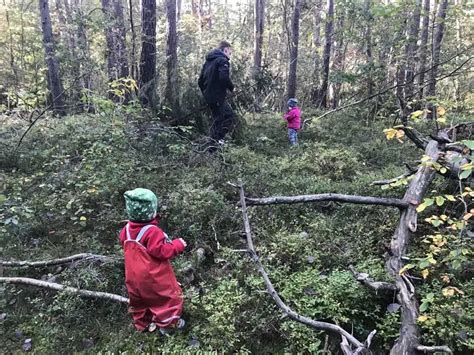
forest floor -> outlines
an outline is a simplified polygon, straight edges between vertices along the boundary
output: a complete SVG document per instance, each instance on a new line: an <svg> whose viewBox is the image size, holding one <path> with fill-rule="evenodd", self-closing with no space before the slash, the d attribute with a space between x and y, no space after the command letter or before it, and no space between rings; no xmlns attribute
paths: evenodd
<svg viewBox="0 0 474 355"><path fill-rule="evenodd" d="M185 294L185 317L188 321L186 330L168 337L135 332L124 305L107 301L84 299L62 293L20 286L0 286L2 316L0 341L5 352L14 353L31 346L33 351L45 353L116 351L177 351L218 350L229 352L337 350L337 344L323 335L284 318L265 291L262 280L243 252L236 251L245 247L240 209L236 207L238 192L227 183L243 179L248 197L325 193L329 192L373 196L402 197L404 186L387 189L371 185L373 181L400 176L405 170L404 163L412 163L423 155L409 142L387 141L382 129L392 126L393 116L369 121L358 111L325 117L299 134L300 146L289 149L284 121L278 113L248 115L240 138L229 142L214 155L202 153L198 142L203 140L191 127L166 128L157 121L140 121L122 113L69 116L62 120L49 118L39 121L17 150L13 149L27 126L27 122L2 117L0 171L0 251L3 259L40 260L86 252L122 256L117 236L125 221L123 193L137 186L152 189L160 199L163 229L171 236L182 237L190 243L186 252L172 262ZM378 329L375 345L383 353L398 335L398 313L386 310L393 300L369 291L355 281L348 269L349 263L379 279L387 280L382 261L399 215L395 208L323 204L251 207L250 215L256 246L278 291L301 314L338 323L363 340L372 329ZM82 262L65 267L2 269L3 276L27 276L87 289L126 295L122 263ZM196 270L191 274L182 272L190 265ZM199 262L198 249L204 250L204 260ZM438 340L429 331L428 342ZM414 248L421 247L422 242L414 240Z"/></svg>

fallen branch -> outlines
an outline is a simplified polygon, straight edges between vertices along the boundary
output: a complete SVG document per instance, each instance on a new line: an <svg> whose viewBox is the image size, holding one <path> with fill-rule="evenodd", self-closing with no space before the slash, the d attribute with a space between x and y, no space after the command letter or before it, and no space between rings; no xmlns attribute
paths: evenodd
<svg viewBox="0 0 474 355"><path fill-rule="evenodd" d="M350 264L349 268L356 278L356 280L373 289L377 292L380 291L388 291L395 292L398 290L394 283L384 282L375 281L371 278L370 278L368 274L364 273L360 273L356 271L354 267Z"/></svg>
<svg viewBox="0 0 474 355"><path fill-rule="evenodd" d="M348 195L340 194L327 193L323 194L290 196L276 196L264 198L246 198L247 205L251 206L254 205L287 204L301 203L306 202L314 202L331 201L369 205L379 205L393 207L397 207L401 209L408 208L409 204L401 199L391 198L384 198L365 196Z"/></svg>
<svg viewBox="0 0 474 355"><path fill-rule="evenodd" d="M0 277L0 283L13 284L17 284L26 285L49 289L57 291L67 292L66 293L88 298L101 299L124 303L128 304L129 300L128 298L118 295L104 292L85 290L67 286L62 285L62 284L47 282L31 278L17 277Z"/></svg>
<svg viewBox="0 0 474 355"><path fill-rule="evenodd" d="M48 260L34 261L10 261L0 260L0 266L7 267L42 267L53 266L75 262L80 261L98 261L102 262L111 261L115 262L117 261L121 261L121 259L102 255L98 255L89 253L83 253L61 258Z"/></svg>
<svg viewBox="0 0 474 355"><path fill-rule="evenodd" d="M418 345L416 348L418 351L427 353L442 352L451 354L454 352L447 346L428 346Z"/></svg>
<svg viewBox="0 0 474 355"><path fill-rule="evenodd" d="M359 354L370 354L370 350L366 348L364 344L358 340L351 334L339 326L331 323L318 321L302 316L297 313L285 304L275 289L266 271L261 263L254 247L251 229L247 211L246 200L242 182L239 180L240 203L247 242L248 252L252 261L256 264L257 268L264 280L268 292L272 297L279 308L290 318L296 321L318 330L330 331L339 335L342 337L344 345L342 345L341 345L346 352L348 346L345 345L348 341L352 346L356 347Z"/></svg>
<svg viewBox="0 0 474 355"><path fill-rule="evenodd" d="M409 171L397 177L390 179L384 180L380 180L372 182L371 185L388 185L396 182L400 180L408 177L411 176L416 173L417 170L413 170L415 171Z"/></svg>

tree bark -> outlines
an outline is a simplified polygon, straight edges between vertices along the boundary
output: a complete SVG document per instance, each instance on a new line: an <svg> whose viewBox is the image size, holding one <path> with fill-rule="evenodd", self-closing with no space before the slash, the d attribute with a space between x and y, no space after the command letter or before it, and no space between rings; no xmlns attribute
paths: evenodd
<svg viewBox="0 0 474 355"><path fill-rule="evenodd" d="M448 0L442 0L439 6L436 22L437 22L435 32L433 35L432 60L432 68L430 72L430 80L427 95L430 96L436 96L436 75L437 75L440 58L441 46L444 34L445 21L448 5Z"/></svg>
<svg viewBox="0 0 474 355"><path fill-rule="evenodd" d="M421 4L421 0L416 0L414 5L413 14L410 20L410 26L408 30L408 36L405 51L406 62L405 67L405 76L404 80L406 84L404 88L405 90L404 95L406 100L410 100L412 98L414 89L414 85L415 63L417 63L418 58L416 58L417 50L417 45L420 23Z"/></svg>
<svg viewBox="0 0 474 355"><path fill-rule="evenodd" d="M328 7L326 19L325 32L325 44L323 56L323 78L321 88L319 91L318 107L327 107L327 96L329 77L331 47L333 35L334 8L334 0L328 0Z"/></svg>
<svg viewBox="0 0 474 355"><path fill-rule="evenodd" d="M137 80L138 74L138 70L136 62L136 34L134 21L133 10L133 5L132 0L129 0L128 4L129 8L129 20L130 24L131 40L131 56L130 54L131 61L130 59L131 65L131 77L136 80Z"/></svg>
<svg viewBox="0 0 474 355"><path fill-rule="evenodd" d="M55 44L53 36L48 0L39 0L39 6L45 54L45 58L48 70L47 75L48 87L51 93L51 101L53 104L53 109L54 113L60 116L64 116L66 114L64 102L62 81L61 81L59 65L55 53Z"/></svg>
<svg viewBox="0 0 474 355"><path fill-rule="evenodd" d="M348 195L329 193L324 194L289 196L277 196L262 198L246 198L246 202L248 206L257 205L286 204L333 201L337 202L370 205L380 205L390 207L397 207L401 209L407 208L409 205L408 203L396 198L383 198L367 196Z"/></svg>
<svg viewBox="0 0 474 355"><path fill-rule="evenodd" d="M254 58L253 56L254 76L256 77L260 72L262 68L262 49L264 28L265 10L265 0L255 0L254 13L255 17L254 30Z"/></svg>
<svg viewBox="0 0 474 355"><path fill-rule="evenodd" d="M88 298L99 299L104 299L117 302L129 304L129 299L125 297L119 295L96 291L85 290L67 286L61 284L43 281L31 278L19 277L0 277L0 283L28 285L38 287L59 291Z"/></svg>
<svg viewBox="0 0 474 355"><path fill-rule="evenodd" d="M367 77L367 96L371 96L373 94L374 88L373 90L374 85L372 75L373 77L374 63L372 51L372 25L373 19L371 11L371 0L364 0L364 12L367 23L367 27L366 27L364 36L365 38L365 50L367 61L368 70Z"/></svg>
<svg viewBox="0 0 474 355"><path fill-rule="evenodd" d="M320 75L321 57L320 53L321 47L321 18L322 4L322 0L317 0L314 7L314 11L313 40L314 51L313 78L313 87L311 93L311 99L313 104L317 104L318 96L318 91L320 83Z"/></svg>
<svg viewBox="0 0 474 355"><path fill-rule="evenodd" d="M430 0L424 0L423 7L421 27L421 34L420 45L418 49L419 53L418 55L419 59L419 66L418 71L420 74L417 81L419 89L420 89L419 98L421 101L423 98L423 91L425 71L426 64L428 43L429 31L430 6Z"/></svg>
<svg viewBox="0 0 474 355"><path fill-rule="evenodd" d="M335 33L337 33L335 40L334 47L334 58L333 65L332 69L333 73L342 73L344 69L344 59L345 55L344 44L344 33L345 11L344 7L341 7L341 12L337 18L336 28ZM341 75L338 75L339 79L335 80L332 86L333 90L332 99L332 105L331 105L333 109L337 108L340 100L340 95L342 84Z"/></svg>
<svg viewBox="0 0 474 355"><path fill-rule="evenodd" d="M142 12L141 16L142 20L141 32L142 36L142 45L140 63L140 78L139 82L140 92L140 100L143 106L149 107L153 109L156 108L156 95L155 91L156 71L156 0L142 0Z"/></svg>
<svg viewBox="0 0 474 355"><path fill-rule="evenodd" d="M294 9L291 26L292 28L291 35L290 54L289 73L288 77L287 98L292 98L296 96L297 67L298 50L299 40L299 25L302 0L295 0Z"/></svg>
<svg viewBox="0 0 474 355"><path fill-rule="evenodd" d="M178 63L177 46L178 41L177 34L177 29L176 0L166 0L166 12L168 24L166 55L167 71L167 81L165 91L165 101L169 106L172 111L172 115L175 117L180 117L179 92Z"/></svg>
<svg viewBox="0 0 474 355"><path fill-rule="evenodd" d="M101 0L103 10L106 18L105 37L106 35L107 50L106 54L107 60L108 76L110 82L121 78L129 77L129 72L127 56L125 45L125 25L123 16L123 12L120 0Z"/></svg>

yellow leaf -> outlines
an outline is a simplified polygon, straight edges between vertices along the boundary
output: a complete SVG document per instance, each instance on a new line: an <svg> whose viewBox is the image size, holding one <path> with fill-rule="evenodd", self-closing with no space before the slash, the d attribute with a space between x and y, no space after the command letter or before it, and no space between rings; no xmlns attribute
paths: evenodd
<svg viewBox="0 0 474 355"><path fill-rule="evenodd" d="M421 276L422 274L423 279L426 279L429 274L429 270L427 269L425 269L421 271Z"/></svg>
<svg viewBox="0 0 474 355"><path fill-rule="evenodd" d="M447 287L442 290L442 294L446 297L450 297L454 295L455 291L453 288L454 287Z"/></svg>
<svg viewBox="0 0 474 355"><path fill-rule="evenodd" d="M450 279L448 275L442 275L441 278L441 280L445 283L449 284L450 283Z"/></svg>
<svg viewBox="0 0 474 355"><path fill-rule="evenodd" d="M437 115L440 116L444 116L446 112L445 108L441 106L438 106L437 109Z"/></svg>
<svg viewBox="0 0 474 355"><path fill-rule="evenodd" d="M417 110L419 111L415 111L411 113L410 117L415 120L419 118L424 112L424 110Z"/></svg>
<svg viewBox="0 0 474 355"><path fill-rule="evenodd" d="M467 221L468 220L474 215L471 213L467 213L467 214L463 216L463 220Z"/></svg>
<svg viewBox="0 0 474 355"><path fill-rule="evenodd" d="M426 322L424 321L428 320L429 317L425 315L422 315L417 318L418 322Z"/></svg>
<svg viewBox="0 0 474 355"><path fill-rule="evenodd" d="M88 219L84 216L82 216L78 219L81 221L85 221Z"/></svg>
<svg viewBox="0 0 474 355"><path fill-rule="evenodd" d="M390 129L384 129L383 131L385 134L387 139L390 140L396 137L397 133L397 130L392 128L388 128Z"/></svg>
<svg viewBox="0 0 474 355"><path fill-rule="evenodd" d="M452 195L445 195L446 199L448 199L450 201L456 201L455 197Z"/></svg>

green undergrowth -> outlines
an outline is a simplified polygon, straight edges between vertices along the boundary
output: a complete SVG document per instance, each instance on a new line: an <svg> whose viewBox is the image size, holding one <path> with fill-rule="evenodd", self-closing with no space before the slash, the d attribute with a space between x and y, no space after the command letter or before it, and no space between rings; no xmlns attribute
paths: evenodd
<svg viewBox="0 0 474 355"><path fill-rule="evenodd" d="M84 115L39 121L19 148L14 149L27 124L2 118L1 186L0 215L0 247L2 259L40 260L85 252L121 256L117 235L125 220L123 192L136 187L146 187L156 192L160 201L163 228L171 235L183 237L190 243L187 251L172 262L185 292L185 316L188 321L186 331L167 337L135 332L123 305L20 286L2 286L0 304L3 313L1 341L6 352L19 352L26 338L32 339L32 350L39 353L86 352L181 352L185 351L260 352L338 352L340 339L312 330L283 316L266 291L262 278L242 251L245 247L237 190L228 184L243 179L247 196L262 196L332 193L401 197L404 191L402 187L387 190L371 185L372 181L396 177L404 172L403 164L420 158L420 152L407 142L400 144L386 141L382 131L392 123L388 119L369 122L340 113L315 122L299 134L300 146L290 150L280 116L270 113L248 116L239 143L230 141L216 155L202 154L201 138L191 127L165 128L156 121L131 121L115 115ZM276 288L287 304L302 315L339 324L363 341L373 329L379 330L374 341L379 353L386 351L398 335L399 313L387 310L388 305L395 302L393 295L376 294L357 283L348 268L351 264L379 280L390 281L384 270L384 260L398 217L397 209L330 203L250 207L249 212L257 250ZM76 287L125 295L123 264L82 262L70 266L35 269L3 269L4 276L24 276L50 280ZM454 321L447 317L440 329L462 329L467 319L462 317ZM467 349L453 334L447 341L457 349ZM432 329L426 334L427 344L440 342ZM180 270L192 263L196 271L191 277ZM197 264L196 252L201 247L205 253L204 262ZM462 306L468 301L460 299L458 305Z"/></svg>

